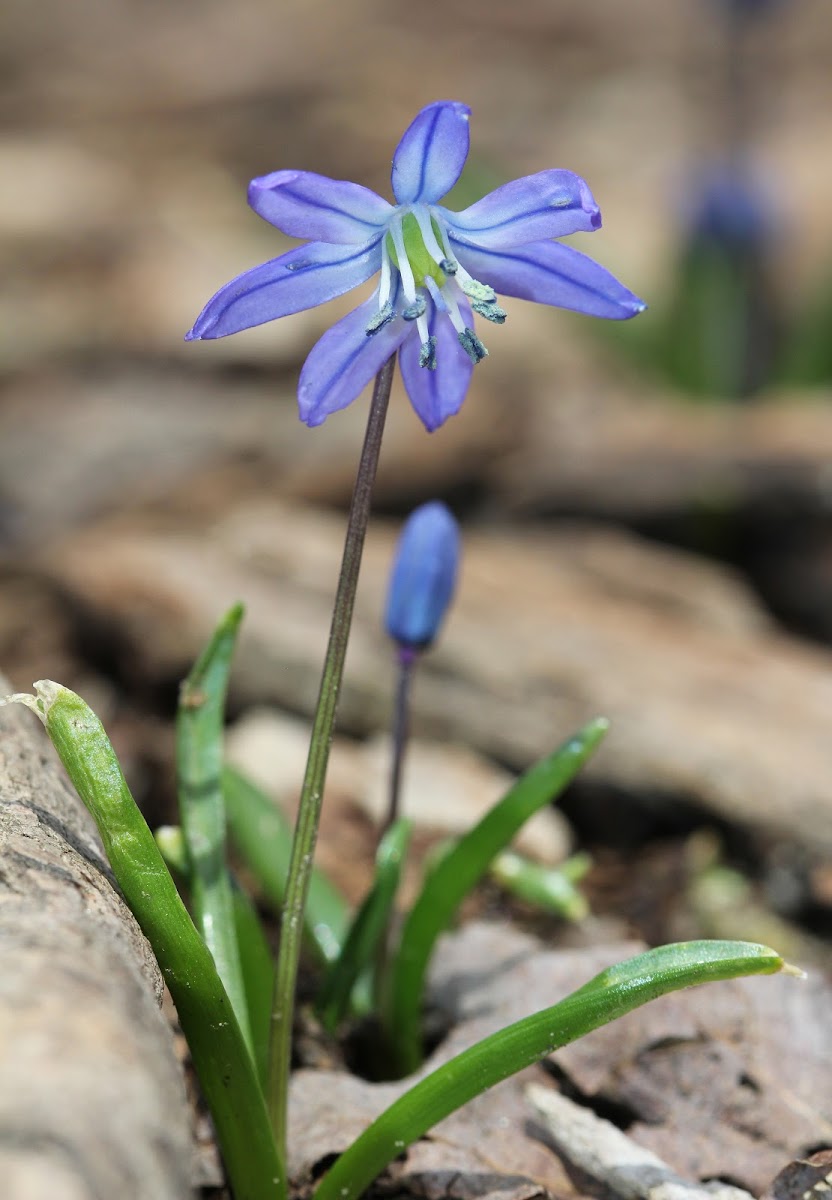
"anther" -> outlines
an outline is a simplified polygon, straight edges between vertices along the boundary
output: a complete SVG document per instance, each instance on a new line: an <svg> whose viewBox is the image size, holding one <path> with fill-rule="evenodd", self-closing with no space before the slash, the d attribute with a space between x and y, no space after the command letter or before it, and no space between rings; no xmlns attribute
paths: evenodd
<svg viewBox="0 0 832 1200"><path fill-rule="evenodd" d="M435 370L437 365L436 358L436 354L437 340L436 336L430 336L427 341L421 345L419 356L419 365L424 368Z"/></svg>
<svg viewBox="0 0 832 1200"><path fill-rule="evenodd" d="M386 302L370 320L365 328L365 332L367 336L371 336L375 334L394 319L394 311L393 306L390 302Z"/></svg>
<svg viewBox="0 0 832 1200"><path fill-rule="evenodd" d="M474 299L471 302L471 306L474 311L489 321L496 324L502 324L505 322L507 315L506 311L493 302L486 302Z"/></svg>
<svg viewBox="0 0 832 1200"><path fill-rule="evenodd" d="M401 315L405 321L413 321L424 315L426 308L426 302L424 296L417 294L415 301L403 310Z"/></svg>
<svg viewBox="0 0 832 1200"><path fill-rule="evenodd" d="M458 268L458 264L453 260L445 256L438 264L443 273L448 276L452 276L456 275Z"/></svg>
<svg viewBox="0 0 832 1200"><path fill-rule="evenodd" d="M496 299L496 294L493 288L470 277L461 281L460 285L464 293L472 300L480 301L486 303L493 303Z"/></svg>
<svg viewBox="0 0 832 1200"><path fill-rule="evenodd" d="M473 331L468 326L462 332L458 333L458 339L462 347L468 355L472 362L476 364L483 360L489 353L487 349Z"/></svg>

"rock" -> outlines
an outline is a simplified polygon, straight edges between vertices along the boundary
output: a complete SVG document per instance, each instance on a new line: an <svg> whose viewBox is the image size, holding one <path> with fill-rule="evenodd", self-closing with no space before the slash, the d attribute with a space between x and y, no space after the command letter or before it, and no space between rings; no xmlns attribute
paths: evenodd
<svg viewBox="0 0 832 1200"><path fill-rule="evenodd" d="M3 863L0 892L0 1123L3 1129L0 1164L4 1195L25 1200L48 1196L79 1200L129 1196L139 1200L186 1200L190 1195L190 1130L184 1083L166 1018L160 1012L163 982L150 948L115 887L91 819L64 776L33 714L5 706L0 711L0 847ZM8 695L8 682L0 675L0 695Z"/></svg>
<svg viewBox="0 0 832 1200"><path fill-rule="evenodd" d="M466 833L510 787L514 776L494 766L482 756L462 746L414 739L408 747L401 801L402 815L412 818L415 828L446 837ZM294 799L299 794L305 768L309 739L309 725L272 710L255 710L238 721L228 736L228 759L274 797ZM336 737L332 747L327 787L338 801L356 805L378 829L386 811L390 761L390 742L385 734L359 743ZM514 843L519 850L540 861L555 864L569 853L570 835L563 818L553 810L545 810L528 821Z"/></svg>
<svg viewBox="0 0 832 1200"><path fill-rule="evenodd" d="M703 564L679 575L686 596L670 603L668 587L679 553L637 544L626 581L619 570L626 556L611 533L610 569L599 570L600 539L588 567L554 534L471 532L466 535L461 590L440 644L425 658L414 683L414 735L462 742L515 769L524 768L596 714L609 716L613 729L583 777L661 803L685 797L733 825L802 844L813 854L832 848L832 807L828 787L828 715L832 701L832 656L766 628L754 605L720 569ZM248 609L234 674L235 704L267 703L309 713L315 701L343 532L340 517L298 507L266 502L242 505L208 530L161 528L142 520L104 522L44 551L37 567L78 604L86 619L119 631L122 670L147 682L182 677L225 608L242 597ZM395 530L375 522L368 539L340 709L340 730L361 738L388 726L391 697L391 655L379 625ZM651 563L658 563L655 586L648 583Z"/></svg>
<svg viewBox="0 0 832 1200"><path fill-rule="evenodd" d="M303 780L309 744L310 723L273 709L256 708L245 713L229 730L226 745L227 760L266 792L288 807L296 798ZM343 737L335 737L331 748L326 786L330 792L353 798L362 791L362 757L359 743Z"/></svg>
<svg viewBox="0 0 832 1200"><path fill-rule="evenodd" d="M402 815L410 817L416 827L423 827L447 836L465 834L504 795L514 781L512 774L497 767L479 754L461 745L429 741L416 738L408 745L401 801ZM571 838L568 827L560 814L555 809L543 809L527 822L513 843L519 851L540 862L553 865L562 861L569 853ZM375 822L386 812L391 746L386 734L370 739L363 755L363 789L358 801Z"/></svg>
<svg viewBox="0 0 832 1200"><path fill-rule="evenodd" d="M515 512L528 514L577 513L631 520L666 519L696 512L713 515L781 511L784 507L803 512L828 513L832 504L830 468L825 449L832 438L832 409L824 392L811 397L782 396L744 407L695 405L667 396L644 397L642 389L594 389L588 379L561 390L556 399L539 388L522 449L506 457L495 480L507 505Z"/></svg>
<svg viewBox="0 0 832 1200"><path fill-rule="evenodd" d="M328 427L332 436L316 440L297 418L296 379L277 372L267 379L214 377L218 359L210 345L186 345L197 374L180 367L110 367L76 374L70 382L53 370L36 371L10 385L4 393L0 453L0 544L26 545L102 514L154 503L162 514L177 509L185 523L225 512L244 496L275 490L286 496L340 506L349 502L366 419L366 407L360 400ZM404 507L428 494L481 483L496 456L513 443L496 393L480 388L438 444L423 429L397 384L386 431L384 458L376 493L378 503ZM299 343L295 324L288 353L294 370L322 327L318 314ZM247 341L243 338L239 353L245 358Z"/></svg>

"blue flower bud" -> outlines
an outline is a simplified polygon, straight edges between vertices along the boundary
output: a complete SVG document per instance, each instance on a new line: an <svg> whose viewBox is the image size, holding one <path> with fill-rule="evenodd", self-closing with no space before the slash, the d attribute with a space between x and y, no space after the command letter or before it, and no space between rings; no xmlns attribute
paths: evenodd
<svg viewBox="0 0 832 1200"><path fill-rule="evenodd" d="M424 649L435 639L454 592L460 551L459 527L449 509L438 500L421 505L408 518L398 540L388 592L385 614L385 626L388 633L401 647L414 650Z"/></svg>
<svg viewBox="0 0 832 1200"><path fill-rule="evenodd" d="M768 196L756 178L747 168L732 163L716 163L702 171L698 179L690 181L686 206L689 226L695 240L727 248L747 249L764 244L774 232L775 223Z"/></svg>

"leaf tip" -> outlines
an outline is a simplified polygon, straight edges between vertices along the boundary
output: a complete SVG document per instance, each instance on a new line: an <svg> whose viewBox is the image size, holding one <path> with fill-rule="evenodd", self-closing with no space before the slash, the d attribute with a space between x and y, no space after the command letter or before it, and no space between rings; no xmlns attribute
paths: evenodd
<svg viewBox="0 0 832 1200"><path fill-rule="evenodd" d="M780 972L797 978L804 979L808 978L808 973L796 966L785 961L782 961Z"/></svg>
<svg viewBox="0 0 832 1200"><path fill-rule="evenodd" d="M49 680L38 680L33 685L35 694L25 693L15 693L0 699L0 706L15 704L21 704L31 709L45 725L47 721L48 713L60 692L68 690L61 685Z"/></svg>

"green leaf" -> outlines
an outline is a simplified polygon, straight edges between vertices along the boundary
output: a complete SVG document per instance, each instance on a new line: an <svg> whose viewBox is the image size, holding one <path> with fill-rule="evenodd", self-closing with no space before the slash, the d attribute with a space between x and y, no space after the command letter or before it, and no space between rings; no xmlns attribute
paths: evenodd
<svg viewBox="0 0 832 1200"><path fill-rule="evenodd" d="M401 818L393 824L380 841L376 857L375 877L371 889L356 914L345 940L340 954L331 967L322 986L317 1005L323 1024L330 1032L334 1031L348 1010L353 989L362 972L374 966L388 928L411 830L411 822Z"/></svg>
<svg viewBox="0 0 832 1200"><path fill-rule="evenodd" d="M271 1006L274 987L274 965L271 952L256 908L244 891L232 879L235 928L239 948L249 1021L252 1033L255 1062L261 1084L265 1086L268 1067L268 1050L271 1025Z"/></svg>
<svg viewBox="0 0 832 1200"><path fill-rule="evenodd" d="M511 851L503 851L495 858L491 867L491 875L504 889L525 902L573 921L581 920L588 915L589 909L586 899L574 885L589 868L590 861L587 855L577 855L555 868L533 862Z"/></svg>
<svg viewBox="0 0 832 1200"><path fill-rule="evenodd" d="M231 875L234 922L240 957L249 1021L252 1033L255 1060L261 1084L265 1083L267 1066L271 1003L274 984L274 966L267 940L254 904ZM190 902L191 871L183 835L180 826L158 826L154 832L154 839L186 905Z"/></svg>
<svg viewBox="0 0 832 1200"><path fill-rule="evenodd" d="M226 859L226 820L221 778L223 749L224 708L232 655L244 609L238 604L227 613L181 687L176 726L177 773L180 820L190 866L189 887L195 922L211 952L252 1055L253 1046L236 932L231 884Z"/></svg>
<svg viewBox="0 0 832 1200"><path fill-rule="evenodd" d="M832 381L832 340L829 335L832 324L832 271L827 264L826 272L810 299L796 315L790 326L784 346L778 372L778 382L788 385L807 387L820 387Z"/></svg>
<svg viewBox="0 0 832 1200"><path fill-rule="evenodd" d="M404 924L390 979L389 1002L385 1007L384 1020L391 1055L401 1076L413 1072L421 1063L421 1008L427 967L437 938L451 923L460 904L485 873L494 857L509 844L529 817L561 794L605 735L609 722L601 718L594 720L550 755L529 769L479 823L456 843L439 861L424 882L422 890Z"/></svg>
<svg viewBox="0 0 832 1200"><path fill-rule="evenodd" d="M440 1121L489 1088L576 1039L659 996L688 986L746 975L775 973L785 968L782 958L765 946L742 942L702 941L667 946L646 952L604 971L560 1003L516 1023L469 1048L420 1081L380 1115L337 1160L315 1192L313 1200L355 1200L393 1159Z"/></svg>
<svg viewBox="0 0 832 1200"><path fill-rule="evenodd" d="M186 910L149 829L128 788L111 745L98 718L76 694L46 680L36 685L47 732L79 795L95 821L118 885L151 945L173 999L214 1124L236 1200L286 1200L286 1180L269 1123L265 1102L246 1043L212 956Z"/></svg>
<svg viewBox="0 0 832 1200"><path fill-rule="evenodd" d="M270 798L234 768L227 766L222 771L222 784L225 800L229 833L236 849L256 879L270 905L280 913L291 854L293 833L287 819ZM321 872L313 867L304 919L307 941L321 965L334 961L340 953L350 921L349 909L345 900Z"/></svg>

